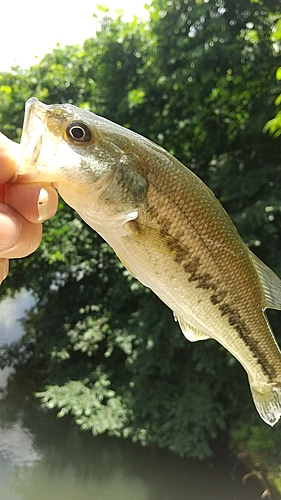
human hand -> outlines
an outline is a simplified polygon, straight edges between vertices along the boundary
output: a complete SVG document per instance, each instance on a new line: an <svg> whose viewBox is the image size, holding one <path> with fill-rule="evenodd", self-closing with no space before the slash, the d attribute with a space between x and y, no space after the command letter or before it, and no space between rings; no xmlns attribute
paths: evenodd
<svg viewBox="0 0 281 500"><path fill-rule="evenodd" d="M19 163L19 145L13 142L0 133L0 284L8 274L9 258L20 258L28 255L37 249L40 243L42 235L42 222L55 214L57 207L57 194L55 190L51 185L45 184L25 184L20 182L20 178L12 182L8 182L15 177L18 163Z"/></svg>

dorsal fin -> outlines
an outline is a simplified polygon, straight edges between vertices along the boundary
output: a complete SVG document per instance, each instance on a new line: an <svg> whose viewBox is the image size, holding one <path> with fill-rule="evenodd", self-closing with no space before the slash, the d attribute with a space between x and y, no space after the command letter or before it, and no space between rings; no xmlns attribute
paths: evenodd
<svg viewBox="0 0 281 500"><path fill-rule="evenodd" d="M278 309L281 310L281 281L279 277L266 265L255 255L250 251L250 256L254 265L259 276L264 293L266 302L266 308Z"/></svg>

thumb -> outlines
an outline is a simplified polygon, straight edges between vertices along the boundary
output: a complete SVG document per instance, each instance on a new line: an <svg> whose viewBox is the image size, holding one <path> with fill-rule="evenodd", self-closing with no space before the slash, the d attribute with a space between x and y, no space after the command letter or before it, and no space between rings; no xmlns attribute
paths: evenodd
<svg viewBox="0 0 281 500"><path fill-rule="evenodd" d="M0 285L1 285L3 281L7 276L9 268L9 263L8 259L2 258L0 258Z"/></svg>

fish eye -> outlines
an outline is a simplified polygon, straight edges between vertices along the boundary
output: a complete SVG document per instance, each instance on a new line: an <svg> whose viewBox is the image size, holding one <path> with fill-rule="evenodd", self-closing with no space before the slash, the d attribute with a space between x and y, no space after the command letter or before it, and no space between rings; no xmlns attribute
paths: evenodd
<svg viewBox="0 0 281 500"><path fill-rule="evenodd" d="M85 144L90 142L92 138L92 134L90 130L87 125L86 125L82 122L76 121L78 122L72 122L66 126L66 135L69 140L74 143L79 144Z"/></svg>

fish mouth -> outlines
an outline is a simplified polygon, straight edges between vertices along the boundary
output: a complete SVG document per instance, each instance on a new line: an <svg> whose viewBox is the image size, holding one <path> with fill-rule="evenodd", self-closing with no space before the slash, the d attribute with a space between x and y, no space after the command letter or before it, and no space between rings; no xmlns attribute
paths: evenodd
<svg viewBox="0 0 281 500"><path fill-rule="evenodd" d="M48 106L42 103L37 98L33 97L26 102L21 143L21 161L17 171L18 176L24 176L24 182L52 182L56 180L50 171L47 171L44 167L44 161L41 165L40 159L41 147L42 149L43 136L46 132L47 128L47 110Z"/></svg>
<svg viewBox="0 0 281 500"><path fill-rule="evenodd" d="M21 146L24 151L24 155L25 157L29 156L30 160L29 159L30 163L34 165L37 161L39 156L42 143L42 139L43 133L46 128L45 124L46 120L46 113L47 107L44 103L39 102L37 98L33 97L26 102L21 143Z"/></svg>

